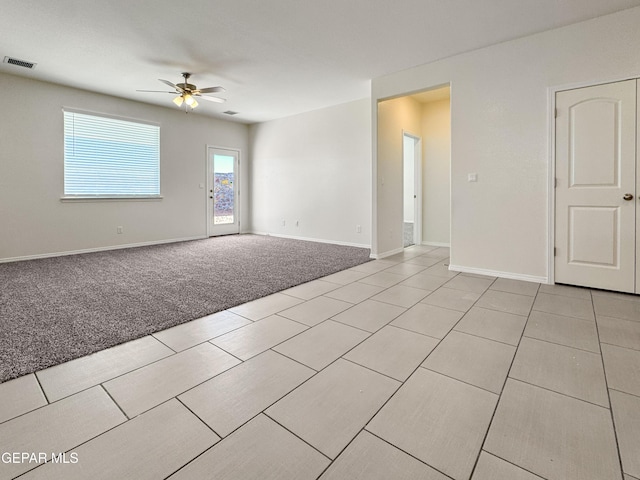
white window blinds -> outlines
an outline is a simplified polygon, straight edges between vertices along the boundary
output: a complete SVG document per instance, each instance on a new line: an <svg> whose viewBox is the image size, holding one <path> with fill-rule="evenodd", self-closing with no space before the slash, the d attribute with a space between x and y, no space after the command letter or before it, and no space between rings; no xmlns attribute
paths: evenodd
<svg viewBox="0 0 640 480"><path fill-rule="evenodd" d="M120 196L160 196L159 126L64 110L64 196L103 196L107 197Z"/></svg>

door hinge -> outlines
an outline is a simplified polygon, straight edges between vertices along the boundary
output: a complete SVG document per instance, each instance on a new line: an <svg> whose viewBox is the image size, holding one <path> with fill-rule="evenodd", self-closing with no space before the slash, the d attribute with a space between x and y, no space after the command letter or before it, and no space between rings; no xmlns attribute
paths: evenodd
<svg viewBox="0 0 640 480"><path fill-rule="evenodd" d="M554 187L557 188L558 184L558 179L556 178L558 177L554 178Z"/></svg>
<svg viewBox="0 0 640 480"><path fill-rule="evenodd" d="M557 118L558 116L558 110L556 107L554 110L554 118Z"/></svg>
<svg viewBox="0 0 640 480"><path fill-rule="evenodd" d="M553 250L554 257L557 256L557 249L555 246Z"/></svg>

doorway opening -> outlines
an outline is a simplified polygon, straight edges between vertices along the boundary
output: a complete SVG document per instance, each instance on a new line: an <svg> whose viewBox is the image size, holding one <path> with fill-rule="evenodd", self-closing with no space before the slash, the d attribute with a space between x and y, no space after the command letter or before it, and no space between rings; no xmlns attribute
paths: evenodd
<svg viewBox="0 0 640 480"><path fill-rule="evenodd" d="M239 207L239 151L231 149L208 147L207 151L207 226L208 236L235 234L239 233L240 228Z"/></svg>
<svg viewBox="0 0 640 480"><path fill-rule="evenodd" d="M410 244L443 247L450 247L451 211L450 189L451 167L451 127L450 86L446 85L419 92L377 101L377 143L374 192L374 222L373 257L382 258L398 253Z"/></svg>

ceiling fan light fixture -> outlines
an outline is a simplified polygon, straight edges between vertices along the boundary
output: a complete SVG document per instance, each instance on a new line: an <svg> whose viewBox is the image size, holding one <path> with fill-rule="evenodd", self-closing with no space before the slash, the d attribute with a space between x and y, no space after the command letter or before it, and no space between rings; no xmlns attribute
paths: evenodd
<svg viewBox="0 0 640 480"><path fill-rule="evenodd" d="M225 99L214 97L203 96L202 93L215 93L225 91L223 87L219 86L215 87L209 87L202 89L198 89L195 84L188 83L191 74L187 72L183 72L182 75L184 79L184 82L175 84L167 80L157 79L164 84L174 89L176 93L172 92L149 90L137 90L141 92L162 93L176 94L179 95L173 98L173 103L180 108L184 105L185 112L189 112L189 106L192 111L199 105L195 97L197 96L206 100L221 103L225 102Z"/></svg>
<svg viewBox="0 0 640 480"><path fill-rule="evenodd" d="M185 103L193 108L193 104L196 103L197 105L197 103L193 97L189 94L188 93L184 95L184 99Z"/></svg>

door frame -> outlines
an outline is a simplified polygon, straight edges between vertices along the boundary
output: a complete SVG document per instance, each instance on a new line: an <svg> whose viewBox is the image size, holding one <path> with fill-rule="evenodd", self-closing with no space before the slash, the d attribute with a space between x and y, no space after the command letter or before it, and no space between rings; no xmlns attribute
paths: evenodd
<svg viewBox="0 0 640 480"><path fill-rule="evenodd" d="M415 197L414 202L414 245L422 245L422 137L406 130L402 130L403 148L403 184L402 188L403 200L404 203L404 159L405 155L404 148L404 136L414 139L414 193ZM399 231L404 232L404 214L402 217L402 227Z"/></svg>
<svg viewBox="0 0 640 480"><path fill-rule="evenodd" d="M240 180L241 176L241 150L238 148L223 146L211 145L207 144L205 150L205 200L205 226L208 237L217 236L213 233L210 219L213 213L213 202L210 201L210 191L213 187L211 180L212 176L210 157L211 150L225 150L233 153L237 158L237 169L235 177L235 208L236 222L238 227L238 231L233 233L240 233L241 229L241 217L240 192L241 184Z"/></svg>
<svg viewBox="0 0 640 480"><path fill-rule="evenodd" d="M547 184L548 192L547 203L548 211L547 216L548 220L547 263L547 283L551 285L555 284L555 243L556 197L555 193L556 151L556 94L563 91L614 83L630 80L640 80L638 76L632 75L630 76L579 82L569 84L553 86L547 89L548 97L547 105L548 111L548 139L549 137L548 150L549 160L547 174Z"/></svg>

